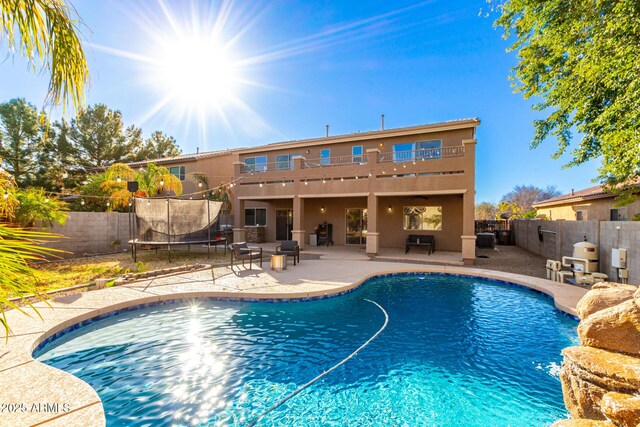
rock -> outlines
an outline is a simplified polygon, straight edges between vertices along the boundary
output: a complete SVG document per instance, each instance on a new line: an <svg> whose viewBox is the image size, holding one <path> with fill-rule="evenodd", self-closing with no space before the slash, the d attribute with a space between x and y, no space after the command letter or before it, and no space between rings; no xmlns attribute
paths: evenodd
<svg viewBox="0 0 640 427"><path fill-rule="evenodd" d="M555 422L551 427L614 427L616 426L609 421L599 421L584 419L566 419L568 420L563 420Z"/></svg>
<svg viewBox="0 0 640 427"><path fill-rule="evenodd" d="M628 427L635 427L640 426L640 396L633 396L628 394L624 394L613 392L611 392L604 395L601 402L601 409L605 416L617 426Z"/></svg>
<svg viewBox="0 0 640 427"><path fill-rule="evenodd" d="M640 355L640 307L634 298L617 305L594 313L581 321L578 327L578 335L583 346L590 346L635 355Z"/></svg>
<svg viewBox="0 0 640 427"><path fill-rule="evenodd" d="M632 298L637 289L635 286L611 282L601 282L592 286L591 290L584 295L582 299L578 302L576 309L578 314L581 319L585 319L590 315L598 311L614 306Z"/></svg>
<svg viewBox="0 0 640 427"><path fill-rule="evenodd" d="M633 394L640 390L640 358L590 347L567 347L563 351L564 358L560 375L565 404L574 419L605 420L605 415L600 411L600 406L603 396L611 391L626 394Z"/></svg>

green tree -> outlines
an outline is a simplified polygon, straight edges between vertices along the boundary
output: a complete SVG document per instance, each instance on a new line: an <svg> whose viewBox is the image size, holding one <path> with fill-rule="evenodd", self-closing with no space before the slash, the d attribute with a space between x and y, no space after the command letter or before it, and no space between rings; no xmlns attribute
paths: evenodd
<svg viewBox="0 0 640 427"><path fill-rule="evenodd" d="M77 159L79 155L78 151L68 138L68 134L70 130L69 124L64 119L60 121L52 123L47 129L43 129L43 136L37 150L36 157L36 171L33 185L41 187L49 191L59 191L63 188L72 188L77 187L80 183L86 179L86 175L78 165Z"/></svg>
<svg viewBox="0 0 640 427"><path fill-rule="evenodd" d="M3 160L3 165L8 172L12 174L18 184L22 186L28 184L33 180L36 168L35 158L34 154L42 138L42 132L41 119L35 107L20 97L0 104L0 156Z"/></svg>
<svg viewBox="0 0 640 427"><path fill-rule="evenodd" d="M132 125L125 129L120 112L111 110L104 104L97 104L84 109L71 123L71 127L66 136L73 144L78 153L78 163L87 173L96 168L108 166L114 163L133 161L136 153L142 143L141 130Z"/></svg>
<svg viewBox="0 0 640 427"><path fill-rule="evenodd" d="M5 42L9 52L17 51L29 60L35 70L35 60L39 60L50 75L48 98L55 106L62 103L65 107L70 99L77 112L84 103L84 93L89 77L89 73L86 58L74 23L79 21L74 9L69 7L63 0L0 0L0 43Z"/></svg>
<svg viewBox="0 0 640 427"><path fill-rule="evenodd" d="M54 222L64 225L68 216L66 212L67 208L66 204L56 198L47 196L43 189L33 187L25 190L18 191L16 195L19 204L15 212L15 219L22 227L34 227L39 220L44 228L47 224L51 226Z"/></svg>
<svg viewBox="0 0 640 427"><path fill-rule="evenodd" d="M178 156L182 153L177 145L176 140L172 137L167 135L160 131L156 131L151 134L151 136L145 140L144 144L136 154L136 160L150 160Z"/></svg>
<svg viewBox="0 0 640 427"><path fill-rule="evenodd" d="M568 150L574 132L582 136L567 166L578 165L601 156L602 162L597 179L623 196L623 201L633 200L633 191L640 175L640 62L640 3L636 0L596 0L592 1L536 0L505 0L498 6L501 13L495 24L504 28L504 38L515 40L509 49L517 53L518 63L513 70L516 92L522 93L525 98L542 99L533 109L546 112L548 116L534 122L535 134L530 146L535 147L550 136L558 140L557 158Z"/></svg>

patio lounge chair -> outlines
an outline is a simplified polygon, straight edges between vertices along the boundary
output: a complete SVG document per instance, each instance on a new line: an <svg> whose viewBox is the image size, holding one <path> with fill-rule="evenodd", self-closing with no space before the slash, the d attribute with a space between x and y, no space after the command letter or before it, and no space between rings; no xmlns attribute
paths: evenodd
<svg viewBox="0 0 640 427"><path fill-rule="evenodd" d="M286 240L281 242L281 245L276 247L276 255L285 255L293 257L294 267L296 264L296 260L299 264L300 260L299 255L299 248L298 241L294 240Z"/></svg>
<svg viewBox="0 0 640 427"><path fill-rule="evenodd" d="M249 259L250 265L250 270L252 267L252 260L259 259L260 263L260 267L262 267L262 248L258 247L249 247L246 242L232 243L231 268L233 268L234 259L237 261L242 261L243 267L245 261Z"/></svg>

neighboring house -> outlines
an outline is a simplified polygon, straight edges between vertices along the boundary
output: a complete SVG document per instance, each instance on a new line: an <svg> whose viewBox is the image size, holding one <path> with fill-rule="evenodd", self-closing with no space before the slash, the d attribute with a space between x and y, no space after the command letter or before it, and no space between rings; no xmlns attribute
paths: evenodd
<svg viewBox="0 0 640 427"><path fill-rule="evenodd" d="M233 180L233 164L238 160L237 149L231 150L223 150L203 152L194 154L186 154L168 158L140 161L127 164L134 169L145 167L147 164L152 163L166 167L170 172L180 179L183 185L183 193L187 194L201 191L206 188L197 186L199 181L195 179L195 175L204 176L209 187L216 188L221 184L226 184Z"/></svg>
<svg viewBox="0 0 640 427"><path fill-rule="evenodd" d="M302 247L310 242L310 236L320 223L332 224L332 241L337 245L349 245L366 248L367 254L378 254L381 248L404 248L408 234L427 234L435 236L437 250L460 252L465 263L472 264L475 258L474 214L475 198L475 131L480 121L474 118L434 124L271 144L236 151L238 159L234 166L234 237L235 241L246 240L249 227L265 225L265 241L298 240Z"/></svg>
<svg viewBox="0 0 640 427"><path fill-rule="evenodd" d="M640 214L640 200L623 207L616 207L615 195L605 192L601 186L595 186L578 191L573 191L567 194L538 202L532 205L537 211L537 215L543 215L550 220L583 220L618 221L631 220L635 215Z"/></svg>

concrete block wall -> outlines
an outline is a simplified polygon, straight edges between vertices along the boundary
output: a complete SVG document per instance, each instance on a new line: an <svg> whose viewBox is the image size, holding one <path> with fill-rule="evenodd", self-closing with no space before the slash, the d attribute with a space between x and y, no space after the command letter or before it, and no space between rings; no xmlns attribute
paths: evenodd
<svg viewBox="0 0 640 427"><path fill-rule="evenodd" d="M573 252L573 244L586 240L597 245L599 249L599 271L608 275L611 281L618 281L617 270L611 267L611 249L616 248L626 248L628 252L628 263L629 283L640 285L640 222L634 221L572 221L566 220L551 221L522 219L513 221L513 229L516 245L528 251L549 259L560 260L564 256L571 256ZM543 232L543 238L542 243L538 237L538 226Z"/></svg>
<svg viewBox="0 0 640 427"><path fill-rule="evenodd" d="M127 242L129 238L129 217L127 213L107 212L70 212L65 226L55 224L51 227L47 227L47 231L62 235L61 239L45 245L70 252L70 253L60 255L64 258L78 257L88 255L116 252L116 248L111 243L116 240L121 240L120 251L128 248Z"/></svg>

